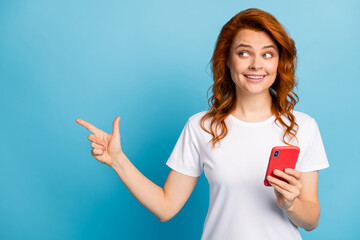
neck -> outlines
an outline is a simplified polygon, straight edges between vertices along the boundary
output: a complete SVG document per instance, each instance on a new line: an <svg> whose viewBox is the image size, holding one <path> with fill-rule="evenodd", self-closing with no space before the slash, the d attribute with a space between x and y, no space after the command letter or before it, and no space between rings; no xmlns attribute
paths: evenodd
<svg viewBox="0 0 360 240"><path fill-rule="evenodd" d="M272 114L271 109L272 103L272 99L269 90L268 90L258 94L247 94L239 93L239 91L236 92L236 106L232 113L235 117L244 121L251 122L256 122L263 121L269 118Z"/></svg>

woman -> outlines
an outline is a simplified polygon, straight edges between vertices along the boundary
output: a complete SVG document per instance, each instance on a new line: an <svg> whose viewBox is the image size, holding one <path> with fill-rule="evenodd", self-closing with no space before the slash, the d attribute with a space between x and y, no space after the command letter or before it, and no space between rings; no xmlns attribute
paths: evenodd
<svg viewBox="0 0 360 240"><path fill-rule="evenodd" d="M156 185L140 173L132 164L122 151L120 143L119 123L120 117L116 118L113 124L113 133L109 135L79 118L75 121L94 133L87 138L92 142L92 155L98 160L112 167L135 198L162 221L167 221L176 215L190 196L203 170L210 184L210 203L203 230L202 239L301 239L298 226L310 231L317 227L320 213L320 208L317 195L318 170L329 166L318 127L314 119L306 114L293 110L298 99L295 90L296 49L293 41L279 22L270 14L258 9L248 9L239 13L224 25L218 38L211 62L214 80L213 95L209 100L210 110L198 113L189 118L166 164L172 168L163 188ZM280 178L267 178L272 187L264 187L264 178L272 146L295 145L301 148L295 169L273 172Z"/></svg>

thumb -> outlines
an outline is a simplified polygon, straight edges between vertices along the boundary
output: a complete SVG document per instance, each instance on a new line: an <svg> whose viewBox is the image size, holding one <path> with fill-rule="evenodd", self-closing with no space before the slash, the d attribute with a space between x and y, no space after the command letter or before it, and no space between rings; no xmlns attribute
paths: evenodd
<svg viewBox="0 0 360 240"><path fill-rule="evenodd" d="M117 116L114 121L113 124L113 135L117 137L120 137L119 126L120 116Z"/></svg>

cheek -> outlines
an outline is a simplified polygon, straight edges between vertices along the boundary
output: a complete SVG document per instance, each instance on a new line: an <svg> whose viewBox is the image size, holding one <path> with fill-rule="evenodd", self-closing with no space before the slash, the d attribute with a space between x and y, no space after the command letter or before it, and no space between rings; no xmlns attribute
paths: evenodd
<svg viewBox="0 0 360 240"><path fill-rule="evenodd" d="M234 74L243 73L246 68L247 68L248 64L243 60L238 59L240 58L233 58L232 60L231 58L230 65L230 69L232 74Z"/></svg>
<svg viewBox="0 0 360 240"><path fill-rule="evenodd" d="M278 60L270 62L269 62L267 66L267 69L270 73L275 74L277 73L278 65Z"/></svg>

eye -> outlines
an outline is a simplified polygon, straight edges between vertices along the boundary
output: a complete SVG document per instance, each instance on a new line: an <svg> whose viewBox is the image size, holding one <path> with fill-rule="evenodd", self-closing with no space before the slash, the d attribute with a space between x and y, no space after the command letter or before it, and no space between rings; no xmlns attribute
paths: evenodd
<svg viewBox="0 0 360 240"><path fill-rule="evenodd" d="M273 54L271 53L266 53L262 55L266 58L270 58L273 57Z"/></svg>
<svg viewBox="0 0 360 240"><path fill-rule="evenodd" d="M238 55L242 57L246 57L250 55L246 52L242 51L241 53L240 51Z"/></svg>

